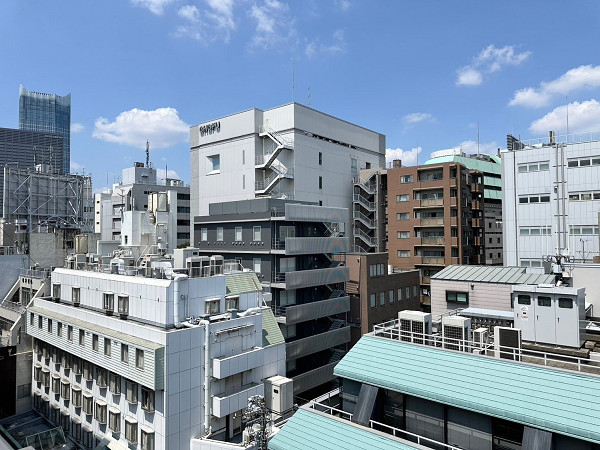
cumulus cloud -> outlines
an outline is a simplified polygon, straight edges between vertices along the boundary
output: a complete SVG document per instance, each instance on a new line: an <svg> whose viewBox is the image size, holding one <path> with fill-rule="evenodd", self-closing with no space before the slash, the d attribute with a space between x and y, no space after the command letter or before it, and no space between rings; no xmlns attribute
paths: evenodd
<svg viewBox="0 0 600 450"><path fill-rule="evenodd" d="M473 140L466 140L461 142L457 145L464 153L469 154L474 154L478 153L477 142ZM496 154L499 147L496 141L493 141L485 143L480 142L479 147L479 153Z"/></svg>
<svg viewBox="0 0 600 450"><path fill-rule="evenodd" d="M80 123L72 123L70 127L70 132L73 133L78 133L84 130L84 125Z"/></svg>
<svg viewBox="0 0 600 450"><path fill-rule="evenodd" d="M466 86L476 86L482 83L484 75L493 73L499 71L505 66L516 66L526 61L531 54L529 51L516 54L514 46L506 46L501 48L497 48L493 45L489 45L473 58L472 63L457 70L457 77L456 84Z"/></svg>
<svg viewBox="0 0 600 450"><path fill-rule="evenodd" d="M582 102L573 102L568 105L568 111L569 133L580 133L588 131L592 131L600 129L600 103L594 99ZM549 131L562 132L566 132L567 124L567 105L557 107L541 118L534 121L530 126L529 130L533 133L541 135L545 134Z"/></svg>
<svg viewBox="0 0 600 450"><path fill-rule="evenodd" d="M197 7L193 5L183 5L178 11L178 16L190 22L198 22L200 19L200 13Z"/></svg>
<svg viewBox="0 0 600 450"><path fill-rule="evenodd" d="M286 3L276 0L266 0L259 4L254 4L250 10L250 17L254 20L255 26L255 30L251 45L257 47L265 49L272 48L285 42L295 34L293 19L289 15L289 7Z"/></svg>
<svg viewBox="0 0 600 450"><path fill-rule="evenodd" d="M133 5L143 7L147 9L151 12L156 15L162 15L164 12L164 8L174 0L130 0Z"/></svg>
<svg viewBox="0 0 600 450"><path fill-rule="evenodd" d="M234 0L206 0L207 6L202 15L196 6L187 4L179 8L177 14L185 22L177 27L173 35L179 38L186 38L196 40L206 44L217 41L229 42L232 33L236 28L236 22L234 16Z"/></svg>
<svg viewBox="0 0 600 450"><path fill-rule="evenodd" d="M181 179L177 172L173 170L168 170L166 174L167 174L167 178L172 179ZM157 175L157 179L162 180L166 179L165 178L165 169L163 169L157 168L156 171Z"/></svg>
<svg viewBox="0 0 600 450"><path fill-rule="evenodd" d="M335 0L335 4L337 8L343 11L345 11L349 9L351 5L350 1L348 0Z"/></svg>
<svg viewBox="0 0 600 450"><path fill-rule="evenodd" d="M516 91L509 103L510 106L521 106L537 108L547 106L554 97L561 95L563 96L580 89L592 89L600 86L600 66L584 65L571 69L556 79L548 82L541 82L538 88L529 87Z"/></svg>
<svg viewBox="0 0 600 450"><path fill-rule="evenodd" d="M432 121L435 119L434 118L431 114L427 113L417 112L416 112L405 115L402 119L405 124L413 124L425 121Z"/></svg>
<svg viewBox="0 0 600 450"><path fill-rule="evenodd" d="M389 148L386 149L386 163L388 166L392 164L393 160L397 159L401 160L403 166L407 166L416 165L418 161L418 156L422 151L422 147L417 147L410 150L404 150L400 148L393 149Z"/></svg>
<svg viewBox="0 0 600 450"><path fill-rule="evenodd" d="M187 139L189 135L189 126L179 118L177 109L171 108L159 108L150 112L135 108L118 115L114 121L101 117L95 121L95 128L92 137L109 142L127 145L135 147L145 147L146 140L150 141L151 148L156 149L170 147Z"/></svg>
<svg viewBox="0 0 600 450"><path fill-rule="evenodd" d="M326 54L330 55L344 53L346 50L345 38L343 29L338 29L333 33L332 40L328 43L321 43L318 39L312 40L307 42L305 48L305 54L309 59L319 54Z"/></svg>

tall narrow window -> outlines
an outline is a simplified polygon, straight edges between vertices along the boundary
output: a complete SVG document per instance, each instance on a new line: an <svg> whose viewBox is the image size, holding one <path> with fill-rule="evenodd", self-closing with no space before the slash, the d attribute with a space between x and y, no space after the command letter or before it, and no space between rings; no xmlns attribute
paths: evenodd
<svg viewBox="0 0 600 450"><path fill-rule="evenodd" d="M253 269L256 274L260 274L261 272L261 259L259 258L254 258L253 261Z"/></svg>
<svg viewBox="0 0 600 450"><path fill-rule="evenodd" d="M142 349L136 349L136 368L144 370L144 350Z"/></svg>
<svg viewBox="0 0 600 450"><path fill-rule="evenodd" d="M217 227L217 241L221 242L222 240L223 242L223 227Z"/></svg>
<svg viewBox="0 0 600 450"><path fill-rule="evenodd" d="M261 226L254 226L253 229L253 241L257 242L258 241L262 241L262 237Z"/></svg>
<svg viewBox="0 0 600 450"><path fill-rule="evenodd" d="M240 242L242 241L242 227L235 227L235 241Z"/></svg>
<svg viewBox="0 0 600 450"><path fill-rule="evenodd" d="M201 228L201 241L206 241L208 240L207 235L207 228Z"/></svg>
<svg viewBox="0 0 600 450"><path fill-rule="evenodd" d="M319 189L323 189L323 180L322 176L319 176Z"/></svg>
<svg viewBox="0 0 600 450"><path fill-rule="evenodd" d="M121 346L121 361L126 364L128 364L129 361L128 356L128 345L122 343Z"/></svg>
<svg viewBox="0 0 600 450"><path fill-rule="evenodd" d="M323 161L322 154L322 152L319 152L318 157L319 165L322 165Z"/></svg>

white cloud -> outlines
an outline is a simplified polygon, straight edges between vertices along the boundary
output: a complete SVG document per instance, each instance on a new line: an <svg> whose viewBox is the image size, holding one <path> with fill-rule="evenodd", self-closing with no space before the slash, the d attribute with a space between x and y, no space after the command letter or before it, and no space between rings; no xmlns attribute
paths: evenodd
<svg viewBox="0 0 600 450"><path fill-rule="evenodd" d="M84 125L80 123L72 123L70 127L70 132L73 133L78 133L84 130Z"/></svg>
<svg viewBox="0 0 600 450"><path fill-rule="evenodd" d="M173 170L168 170L167 173L167 177L171 179L181 179L177 172ZM163 169L157 168L156 171L157 175L157 179L162 180L166 179L165 178L165 169Z"/></svg>
<svg viewBox="0 0 600 450"><path fill-rule="evenodd" d="M478 154L477 142L473 140L466 140L461 142L457 145L464 153L469 154ZM484 143L480 142L479 147L479 153L493 154L497 154L497 150L499 147L495 141Z"/></svg>
<svg viewBox="0 0 600 450"><path fill-rule="evenodd" d="M416 113L411 113L404 116L402 119L405 124L414 124L425 121L433 121L434 117L430 114L429 113L415 112Z"/></svg>
<svg viewBox="0 0 600 450"><path fill-rule="evenodd" d="M265 0L260 4L254 4L250 11L250 16L255 22L255 32L252 41L252 46L265 49L272 48L289 40L289 38L295 34L294 23L293 19L288 15L289 7L286 3L275 0Z"/></svg>
<svg viewBox="0 0 600 450"><path fill-rule="evenodd" d="M81 171L86 168L82 165L72 160L70 162L70 166L71 172L77 172Z"/></svg>
<svg viewBox="0 0 600 450"><path fill-rule="evenodd" d="M457 78L456 85L473 86L480 85L483 80L483 75L493 73L499 71L505 66L516 66L526 61L531 54L529 51L520 53L515 53L515 46L506 46L501 48L497 48L493 45L489 45L473 58L472 63L457 70Z"/></svg>
<svg viewBox="0 0 600 450"><path fill-rule="evenodd" d="M151 12L156 15L162 15L164 12L164 7L171 3L174 0L130 0L133 5L142 7L146 8Z"/></svg>
<svg viewBox="0 0 600 450"><path fill-rule="evenodd" d="M349 9L351 5L350 1L348 0L335 0L335 3L336 7L343 11L345 11Z"/></svg>
<svg viewBox="0 0 600 450"><path fill-rule="evenodd" d="M418 160L418 156L422 151L422 147L417 147L410 150L404 150L400 148L392 149L390 148L386 149L386 164L391 165L393 161L397 159L401 160L403 166L417 165Z"/></svg>
<svg viewBox="0 0 600 450"><path fill-rule="evenodd" d="M311 58L318 54L326 54L330 55L344 53L346 49L345 37L343 29L338 29L333 33L331 42L327 44L320 43L318 39L307 42L305 48L305 55L309 58Z"/></svg>
<svg viewBox="0 0 600 450"><path fill-rule="evenodd" d="M161 108L151 111L147 111L134 108L134 109L120 113L113 122L101 117L95 121L95 128L92 136L101 140L137 147L145 147L146 140L150 141L151 149L167 148L187 139L189 135L189 126L180 119L177 110L173 108Z"/></svg>
<svg viewBox="0 0 600 450"><path fill-rule="evenodd" d="M178 11L178 16L182 18L191 22L198 22L200 19L200 13L197 7L193 5L183 5Z"/></svg>
<svg viewBox="0 0 600 450"><path fill-rule="evenodd" d="M566 95L576 90L587 88L590 89L600 87L600 66L585 65L571 69L556 79L548 82L541 82L538 88L528 88L517 90L509 103L510 106L521 106L537 108L547 106L550 102L553 96Z"/></svg>
<svg viewBox="0 0 600 450"><path fill-rule="evenodd" d="M600 130L600 103L594 99L582 102L573 102L568 105L568 111L569 133L580 133L588 131ZM565 133L567 126L567 106L563 105L556 108L541 118L534 121L530 126L529 130L533 133L540 135L546 134L548 131L552 131Z"/></svg>

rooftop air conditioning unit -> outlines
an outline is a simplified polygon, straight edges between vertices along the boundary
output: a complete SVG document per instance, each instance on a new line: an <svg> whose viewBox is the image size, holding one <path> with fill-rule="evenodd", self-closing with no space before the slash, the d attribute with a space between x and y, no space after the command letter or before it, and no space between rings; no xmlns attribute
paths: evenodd
<svg viewBox="0 0 600 450"><path fill-rule="evenodd" d="M487 348L489 337L489 329L482 327L477 329L473 331L473 353L485 354Z"/></svg>
<svg viewBox="0 0 600 450"><path fill-rule="evenodd" d="M500 358L513 360L517 361L521 360L521 330L522 329L496 326L494 328L494 345L495 357Z"/></svg>
<svg viewBox="0 0 600 450"><path fill-rule="evenodd" d="M471 323L471 319L466 317L456 316L447 316L442 318L442 328L443 348L453 350L470 352Z"/></svg>
<svg viewBox="0 0 600 450"><path fill-rule="evenodd" d="M411 342L419 344L431 344L430 340L432 333L432 317L430 313L425 313L418 311L405 310L398 313L399 329L399 340L406 342Z"/></svg>

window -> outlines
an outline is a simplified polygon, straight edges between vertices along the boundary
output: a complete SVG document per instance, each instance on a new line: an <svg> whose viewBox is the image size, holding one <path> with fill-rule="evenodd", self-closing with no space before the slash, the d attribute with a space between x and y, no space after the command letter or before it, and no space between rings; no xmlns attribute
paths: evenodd
<svg viewBox="0 0 600 450"><path fill-rule="evenodd" d="M201 241L206 242L208 240L207 235L207 228L201 228Z"/></svg>
<svg viewBox="0 0 600 450"><path fill-rule="evenodd" d="M124 364L128 364L129 361L128 356L128 345L123 343L121 345L121 360Z"/></svg>
<svg viewBox="0 0 600 450"><path fill-rule="evenodd" d="M455 167L451 167L450 170L450 178L454 179L457 178L457 168Z"/></svg>
<svg viewBox="0 0 600 450"><path fill-rule="evenodd" d="M61 397L66 400L70 400L70 384L68 380L63 380L61 383Z"/></svg>
<svg viewBox="0 0 600 450"><path fill-rule="evenodd" d="M133 404L137 404L138 402L138 387L137 383L134 382L129 380L126 380L126 399L129 403Z"/></svg>
<svg viewBox="0 0 600 450"><path fill-rule="evenodd" d="M114 309L114 295L115 294L106 292L104 293L103 294L103 307L105 311L109 315L113 313Z"/></svg>
<svg viewBox="0 0 600 450"><path fill-rule="evenodd" d="M57 335L58 337L62 337L62 322L57 322Z"/></svg>
<svg viewBox="0 0 600 450"><path fill-rule="evenodd" d="M458 228L456 227L452 227L451 230L451 237L458 237Z"/></svg>
<svg viewBox="0 0 600 450"><path fill-rule="evenodd" d="M144 368L144 351L145 350L136 348L136 368L141 369L143 370Z"/></svg>
<svg viewBox="0 0 600 450"><path fill-rule="evenodd" d="M412 183L413 181L413 176L411 175L400 176L400 182L401 184L405 184Z"/></svg>
<svg viewBox="0 0 600 450"><path fill-rule="evenodd" d="M258 241L262 241L262 239L261 226L254 226L253 229L253 241L257 242Z"/></svg>
<svg viewBox="0 0 600 450"><path fill-rule="evenodd" d="M235 227L235 241L240 242L242 241L242 227Z"/></svg>
<svg viewBox="0 0 600 450"><path fill-rule="evenodd" d="M79 345L84 346L85 344L85 330L80 329L79 332Z"/></svg>
<svg viewBox="0 0 600 450"><path fill-rule="evenodd" d="M112 356L111 355L111 340L108 338L104 338L104 355L108 357Z"/></svg>
<svg viewBox="0 0 600 450"><path fill-rule="evenodd" d="M397 234L397 238L400 239L409 239L410 237L410 232L406 231L398 231Z"/></svg>
<svg viewBox="0 0 600 450"><path fill-rule="evenodd" d="M112 409L109 412L109 420L108 425L110 429L114 432L119 433L120 431L120 413L118 410L110 408Z"/></svg>
<svg viewBox="0 0 600 450"><path fill-rule="evenodd" d="M82 361L82 375L85 380L91 381L93 378L93 366L91 362L87 361Z"/></svg>
<svg viewBox="0 0 600 450"><path fill-rule="evenodd" d="M389 303L393 303L394 301L394 292L393 290L389 290L388 295L388 299Z"/></svg>
<svg viewBox="0 0 600 450"><path fill-rule="evenodd" d="M92 334L92 349L97 352L99 349L99 336L96 334Z"/></svg>
<svg viewBox="0 0 600 450"><path fill-rule="evenodd" d="M142 450L155 450L155 435L154 431L145 427L141 427L141 446Z"/></svg>
<svg viewBox="0 0 600 450"><path fill-rule="evenodd" d="M60 299L61 293L61 287L60 283L53 283L52 288L52 297L55 299Z"/></svg>
<svg viewBox="0 0 600 450"><path fill-rule="evenodd" d="M385 292L381 292L379 296L380 301L380 305L385 305Z"/></svg>
<svg viewBox="0 0 600 450"><path fill-rule="evenodd" d="M213 174L220 173L220 155L213 155L207 157L207 174Z"/></svg>
<svg viewBox="0 0 600 450"><path fill-rule="evenodd" d="M72 359L72 369L75 374L78 375L82 374L82 362L80 358L74 356Z"/></svg>
<svg viewBox="0 0 600 450"><path fill-rule="evenodd" d="M396 198L396 202L408 202L409 200L409 196L406 194L402 194L404 195L397 195Z"/></svg>
<svg viewBox="0 0 600 450"><path fill-rule="evenodd" d="M126 416L125 423L125 439L131 443L137 443L137 421L134 419L127 417Z"/></svg>
<svg viewBox="0 0 600 450"><path fill-rule="evenodd" d="M370 307L373 308L376 306L376 294L370 294Z"/></svg>
<svg viewBox="0 0 600 450"><path fill-rule="evenodd" d="M400 301L402 300L402 288L398 288L397 293L397 300Z"/></svg>
<svg viewBox="0 0 600 450"><path fill-rule="evenodd" d="M521 305L530 305L531 303L531 297L528 295L518 295L517 302Z"/></svg>
<svg viewBox="0 0 600 450"><path fill-rule="evenodd" d="M408 220L409 220L409 213L397 213L397 220L401 221Z"/></svg>
<svg viewBox="0 0 600 450"><path fill-rule="evenodd" d="M468 304L468 292L463 292L447 291L446 294L446 301L449 303Z"/></svg>
<svg viewBox="0 0 600 450"><path fill-rule="evenodd" d="M573 307L573 300L570 298L559 298L558 301L558 306L559 308L563 308L572 309Z"/></svg>
<svg viewBox="0 0 600 450"><path fill-rule="evenodd" d="M239 310L239 296L229 296L225 298L226 307L226 311L233 310L231 309Z"/></svg>
<svg viewBox="0 0 600 450"><path fill-rule="evenodd" d="M351 174L354 178L355 177L358 175L358 168L357 159L355 158L351 158Z"/></svg>
<svg viewBox="0 0 600 450"><path fill-rule="evenodd" d="M261 272L261 259L259 258L254 258L253 261L253 269L255 273L260 274Z"/></svg>
<svg viewBox="0 0 600 450"><path fill-rule="evenodd" d="M92 414L93 406L93 397L91 393L85 392L83 395L83 406L82 408L84 413L90 415Z"/></svg>
<svg viewBox="0 0 600 450"><path fill-rule="evenodd" d="M456 208L451 208L450 211L450 217L457 217L458 215L458 209Z"/></svg>
<svg viewBox="0 0 600 450"><path fill-rule="evenodd" d="M322 152L319 152L318 155L318 159L319 165L322 165L323 160L322 159Z"/></svg>
<svg viewBox="0 0 600 450"><path fill-rule="evenodd" d="M48 333L52 333L53 329L53 323L52 319L48 319L47 322L47 329Z"/></svg>
<svg viewBox="0 0 600 450"><path fill-rule="evenodd" d="M406 287L405 290L406 299L410 299L410 287Z"/></svg>
<svg viewBox="0 0 600 450"><path fill-rule="evenodd" d="M34 313L31 313L30 316L30 326L34 327L34 320L35 316Z"/></svg>
<svg viewBox="0 0 600 450"><path fill-rule="evenodd" d="M95 414L95 419L101 424L106 424L107 418L107 405L104 401L100 400L96 403Z"/></svg>
<svg viewBox="0 0 600 450"><path fill-rule="evenodd" d="M121 394L121 376L111 372L109 375L109 389L112 394L119 395Z"/></svg>
<svg viewBox="0 0 600 450"><path fill-rule="evenodd" d="M323 180L322 176L319 176L319 189L323 189Z"/></svg>
<svg viewBox="0 0 600 450"><path fill-rule="evenodd" d="M217 227L217 241L222 242L223 240L223 227Z"/></svg>
<svg viewBox="0 0 600 450"><path fill-rule="evenodd" d="M127 295L119 295L118 298L118 311L119 315L123 316L127 316L129 313L129 296Z"/></svg>
<svg viewBox="0 0 600 450"><path fill-rule="evenodd" d="M154 412L155 408L155 392L142 386L141 391L142 395L142 399L141 408L149 412Z"/></svg>
<svg viewBox="0 0 600 450"><path fill-rule="evenodd" d="M398 250L397 252L397 256L400 258L409 258L410 256L410 250Z"/></svg>
<svg viewBox="0 0 600 450"><path fill-rule="evenodd" d="M82 431L82 442L83 446L87 448L91 448L93 447L94 439L94 435L92 430L90 429L85 429L85 427Z"/></svg>
<svg viewBox="0 0 600 450"><path fill-rule="evenodd" d="M418 295L418 287L419 286L415 285L413 287L413 297L415 297L415 299Z"/></svg>
<svg viewBox="0 0 600 450"><path fill-rule="evenodd" d="M205 305L205 313L208 314L219 314L220 310L220 299L216 299L212 300L206 300Z"/></svg>
<svg viewBox="0 0 600 450"><path fill-rule="evenodd" d="M73 341L73 326L69 325L67 327L67 337L68 341Z"/></svg>
<svg viewBox="0 0 600 450"><path fill-rule="evenodd" d="M78 287L72 287L72 303L75 305L79 305L80 303L80 288Z"/></svg>
<svg viewBox="0 0 600 450"><path fill-rule="evenodd" d="M41 329L42 329L43 325L43 318L42 316L38 316L38 328Z"/></svg>
<svg viewBox="0 0 600 450"><path fill-rule="evenodd" d="M108 373L107 369L97 367L96 374L96 382L97 386L102 388L106 388L108 383Z"/></svg>
<svg viewBox="0 0 600 450"><path fill-rule="evenodd" d="M81 407L82 405L81 401L82 399L81 392L81 388L77 386L73 386L71 389L71 401L74 407Z"/></svg>
<svg viewBox="0 0 600 450"><path fill-rule="evenodd" d="M537 300L538 306L545 307L550 307L551 305L551 298L549 297L543 296L539 296Z"/></svg>

